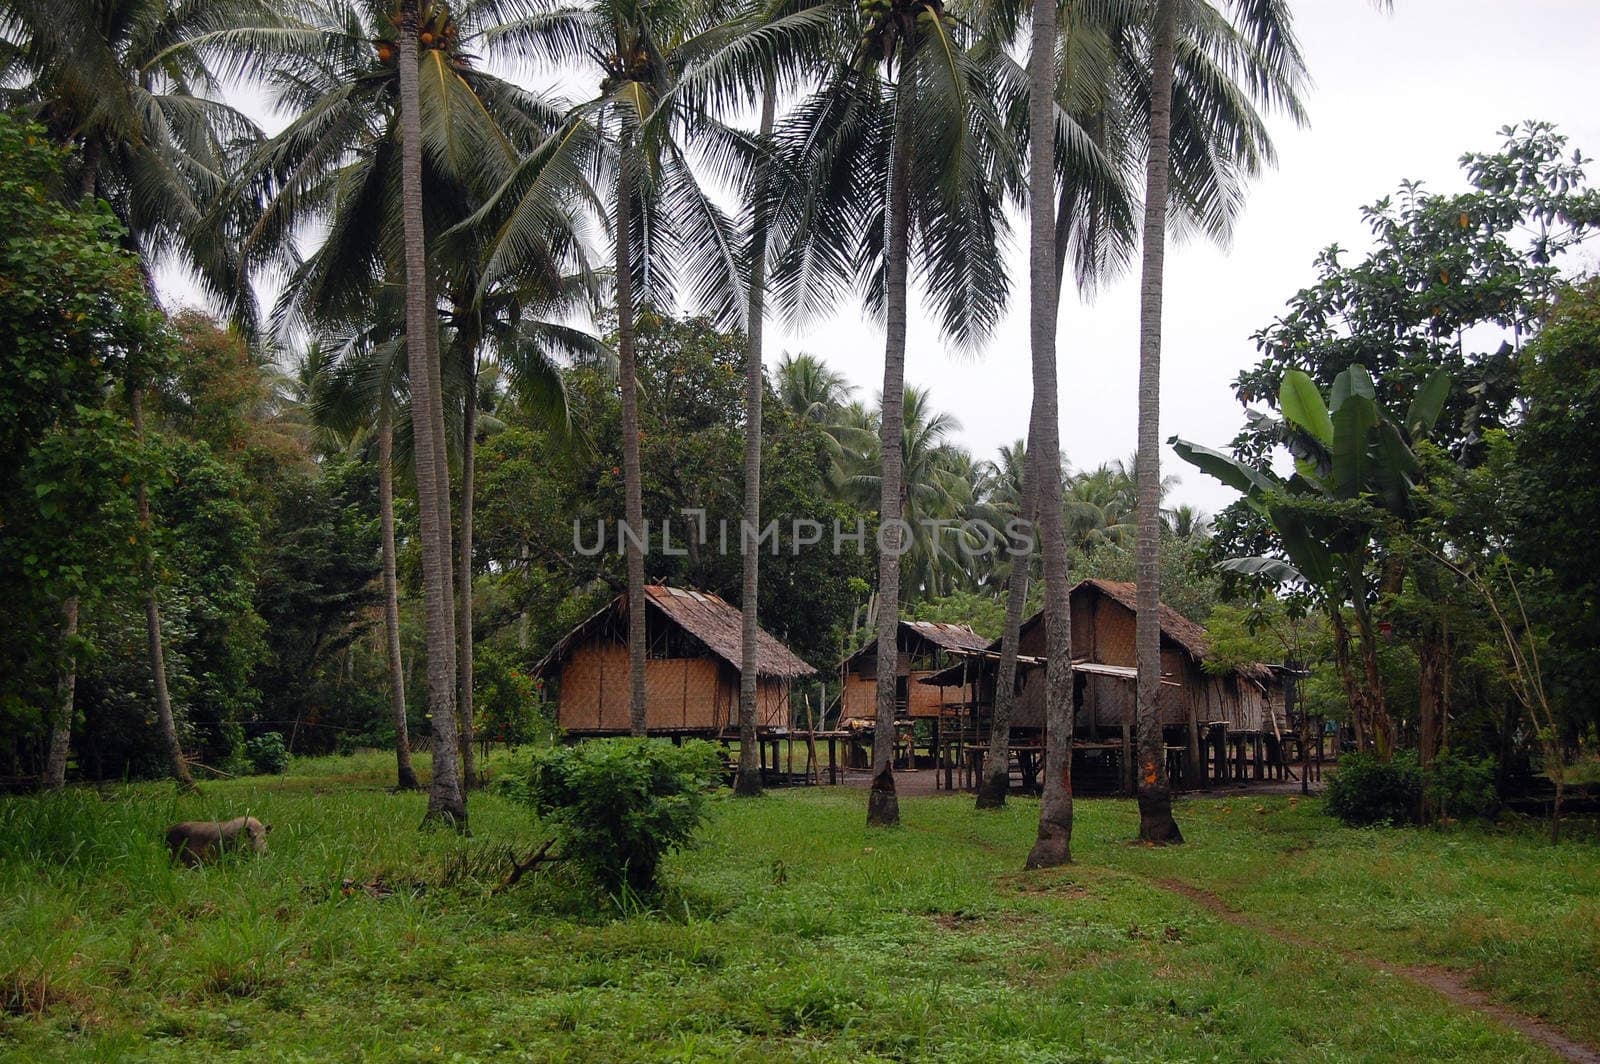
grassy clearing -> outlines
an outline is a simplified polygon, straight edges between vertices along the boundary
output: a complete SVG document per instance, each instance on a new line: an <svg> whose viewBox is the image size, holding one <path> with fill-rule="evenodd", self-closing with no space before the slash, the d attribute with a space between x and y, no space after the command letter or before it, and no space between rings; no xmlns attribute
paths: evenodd
<svg viewBox="0 0 1600 1064"><path fill-rule="evenodd" d="M209 785L203 798L178 800L158 784L0 802L0 1054L19 1059L728 1060L1548 1060L1525 1040L1403 981L1227 923L1150 881L1171 875L1218 890L1247 913L1376 955L1483 969L1489 992L1594 1039L1596 987L1600 858L1592 842L1550 850L1529 834L1351 832L1286 799L1190 802L1182 810L1191 845L1162 853L1127 846L1132 807L1120 801L1080 802L1078 866L1054 873L1018 874L1038 811L1033 801L979 816L962 797L905 800L903 831L868 833L862 826L862 792L827 788L717 804L705 846L671 861L672 889L655 911L587 915L583 899L549 875L494 897L505 848L541 839L525 810L491 795L473 796L473 839L417 830L424 799L384 792L389 762L380 757L297 763L292 777ZM172 819L250 812L274 824L271 855L190 871L169 867L158 837Z"/></svg>

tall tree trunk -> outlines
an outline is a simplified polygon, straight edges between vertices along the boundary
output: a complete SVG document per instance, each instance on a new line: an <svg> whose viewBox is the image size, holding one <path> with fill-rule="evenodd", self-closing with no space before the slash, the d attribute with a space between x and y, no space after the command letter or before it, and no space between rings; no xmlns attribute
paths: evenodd
<svg viewBox="0 0 1600 1064"><path fill-rule="evenodd" d="M989 746L986 756L984 778L980 784L975 803L977 809L996 809L1004 807L1009 788L1010 730L1016 702L1016 676L1021 624L1029 588L1031 559L1031 554L1013 557L1008 582L1006 608L995 687ZM1032 529L1037 527L1038 509L1036 502L1038 474L1033 457L1037 449L1039 397L1034 395L1023 465L1023 477L1019 515Z"/></svg>
<svg viewBox="0 0 1600 1064"><path fill-rule="evenodd" d="M1396 737L1392 721L1388 714L1384 687L1379 667L1376 631L1367 597L1367 587L1360 559L1352 556L1345 563L1361 647L1361 654L1364 676L1363 699L1374 748L1379 758L1387 762L1394 752Z"/></svg>
<svg viewBox="0 0 1600 1064"><path fill-rule="evenodd" d="M1328 612L1334 635L1335 664L1350 713L1356 748L1364 752L1370 747L1370 736L1361 686L1356 681L1350 655L1350 634L1340 604L1329 603Z"/></svg>
<svg viewBox="0 0 1600 1064"><path fill-rule="evenodd" d="M976 808L1003 808L1009 790L1010 724L1015 709L1017 660L1020 642L1020 630L1029 589L1031 556L1010 574L997 675L989 751L986 757L987 771L977 796ZM1038 471L1034 465L1037 444L1039 397L1036 391L1030 405L1030 419L1025 455L1020 505L1022 518L1029 523L1032 536L1038 535ZM1064 283L1068 237L1067 185L1063 182L1058 192L1055 213L1055 290L1058 307Z"/></svg>
<svg viewBox="0 0 1600 1064"><path fill-rule="evenodd" d="M892 768L896 737L900 579L900 556L909 529L902 527L904 365L906 348L909 241L908 174L913 103L909 56L903 56L896 96L887 207L886 258L886 337L880 432L881 449L879 559L877 638L876 715L873 748L874 776L869 793L867 820L868 826L893 826L899 824L899 808Z"/></svg>
<svg viewBox="0 0 1600 1064"><path fill-rule="evenodd" d="M395 732L397 767L397 789L416 790L419 786L411 760L400 627L396 554L393 481L393 428L390 408L386 401L380 404L379 417L378 463L386 645L389 674L389 694L391 717Z"/></svg>
<svg viewBox="0 0 1600 1064"><path fill-rule="evenodd" d="M78 631L79 599L75 594L63 600L61 607L61 623L59 643L60 657L55 705L53 709L43 784L46 789L56 789L63 786L70 745L71 728L73 720L77 661L74 643Z"/></svg>
<svg viewBox="0 0 1600 1064"><path fill-rule="evenodd" d="M630 731L635 736L647 735L646 650L646 612L643 543L646 532L643 517L638 403L634 339L634 309L631 268L632 251L630 226L634 183L639 162L633 147L633 132L625 127L620 138L616 194L615 243L616 297L618 320L618 358L619 364L626 524L634 535L625 536L628 597L628 641L630 664Z"/></svg>
<svg viewBox="0 0 1600 1064"><path fill-rule="evenodd" d="M1156 844L1182 843L1182 835L1173 817L1161 713L1160 544L1160 449L1159 418L1165 237L1170 174L1170 137L1177 10L1177 0L1157 0L1154 16L1150 108L1150 139L1147 162L1141 294L1137 453L1135 461L1136 492L1136 718L1139 770L1137 788L1140 817L1139 840Z"/></svg>
<svg viewBox="0 0 1600 1064"><path fill-rule="evenodd" d="M150 499L146 481L141 477L137 486L137 501L139 528L142 539L142 565L144 586L148 654L159 725L173 776L182 790L193 791L197 789L183 754L176 728L166 676L160 611L158 599ZM142 385L129 387L129 402L136 435L141 446L145 439Z"/></svg>
<svg viewBox="0 0 1600 1064"><path fill-rule="evenodd" d="M461 459L462 476L460 522L459 567L457 593L459 602L457 671L458 675L457 701L460 730L463 787L469 789L476 785L475 753L473 747L474 732L473 673L474 636L473 629L473 536L475 441L477 418L477 337L473 333L462 346L461 358L466 390L464 402Z"/></svg>
<svg viewBox="0 0 1600 1064"><path fill-rule="evenodd" d="M466 800L461 778L456 725L456 648L448 474L445 463L443 398L432 297L428 276L423 210L418 53L418 0L401 0L398 59L402 145L401 172L406 289L406 328L422 547L428 695L433 734L433 768L427 819L447 821L463 832L467 826Z"/></svg>
<svg viewBox="0 0 1600 1064"><path fill-rule="evenodd" d="M517 645L520 650L526 650L529 645L530 637L531 615L528 605L528 596L524 590L518 618L517 631ZM525 579L530 568L531 550L529 543L525 539L520 543L519 555Z"/></svg>
<svg viewBox="0 0 1600 1064"><path fill-rule="evenodd" d="M748 344L745 389L744 513L745 531L740 538L742 561L742 640L739 718L740 756L734 792L737 796L758 796L762 791L757 745L759 551L754 538L760 527L762 405L764 389L763 350L767 234L764 207L759 198L753 228L747 319ZM759 128L764 148L771 135L774 122L776 86L770 74L765 85ZM755 182L758 198L765 195L766 166L763 162Z"/></svg>
<svg viewBox="0 0 1600 1064"><path fill-rule="evenodd" d="M1422 620L1418 651L1418 676L1419 712L1418 757L1420 765L1425 772L1444 747L1444 721L1449 653L1446 623L1443 616L1443 597L1437 572L1429 562L1423 562L1414 569L1417 590L1424 600L1434 604L1433 609ZM1424 812L1431 817L1442 810L1431 807L1431 802Z"/></svg>
<svg viewBox="0 0 1600 1064"><path fill-rule="evenodd" d="M1053 162L1056 7L1054 0L1033 0L1028 77L1029 92L1030 334L1038 445L1032 468L1039 470L1037 502L1040 510L1047 632L1046 711L1046 768L1038 834L1026 862L1029 868L1049 867L1070 862L1073 813L1071 774L1074 721L1074 685L1071 664L1071 622L1060 461L1056 340L1057 268Z"/></svg>

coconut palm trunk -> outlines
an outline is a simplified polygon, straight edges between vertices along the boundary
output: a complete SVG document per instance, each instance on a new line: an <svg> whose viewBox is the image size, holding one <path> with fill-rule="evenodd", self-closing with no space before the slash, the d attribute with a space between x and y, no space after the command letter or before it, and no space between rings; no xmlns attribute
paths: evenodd
<svg viewBox="0 0 1600 1064"><path fill-rule="evenodd" d="M758 796L762 790L757 745L758 703L758 606L760 555L754 538L760 527L760 493L763 391L763 334L765 303L767 233L764 209L758 197L753 227L749 284L747 333L748 341L745 389L744 514L745 534L741 536L742 570L742 639L739 720L740 753L734 793L739 796ZM759 132L764 144L770 139L774 123L776 87L769 75L762 102ZM765 168L754 180L759 196L764 194Z"/></svg>
<svg viewBox="0 0 1600 1064"><path fill-rule="evenodd" d="M1177 0L1157 0L1154 14L1150 108L1150 140L1147 157L1141 286L1138 443L1135 463L1137 532L1135 554L1136 588L1136 715L1138 774L1139 840L1158 845L1184 841L1173 816L1160 705L1161 654L1160 641L1160 450L1159 423L1161 336L1166 220L1169 193L1171 124L1177 12Z"/></svg>
<svg viewBox="0 0 1600 1064"><path fill-rule="evenodd" d="M1009 790L1010 728L1016 701L1016 672L1020 643L1020 631L1031 581L1031 556L1016 560L1008 581L1006 609L997 674L986 775L977 795L976 808L990 809L1003 807ZM1038 535L1038 471L1035 466L1040 398L1036 392L1031 403L1029 432L1027 437L1021 497L1019 503L1022 518L1028 522L1033 535ZM1066 217L1067 188L1063 182L1055 207L1056 230L1055 234L1056 298L1058 308L1065 274L1068 233L1063 231Z"/></svg>
<svg viewBox="0 0 1600 1064"><path fill-rule="evenodd" d="M401 0L397 64L400 95L402 212L406 285L406 329L422 547L428 695L433 732L433 768L427 819L448 821L464 832L467 812L457 747L456 708L456 641L451 564L448 472L445 466L441 375L434 344L428 339L436 332L427 266L423 210L418 52L418 0Z"/></svg>
<svg viewBox="0 0 1600 1064"><path fill-rule="evenodd" d="M458 674L457 700L463 784L465 789L476 785L474 741L473 668L474 641L473 624L473 530L475 451L477 416L477 337L469 336L459 339L465 393L461 449L461 470L459 567L457 592L459 601L457 670Z"/></svg>
<svg viewBox="0 0 1600 1064"><path fill-rule="evenodd" d="M631 133L625 128L621 137L617 170L615 233L615 278L618 321L617 351L620 382L626 532L620 534L626 553L628 600L628 642L630 665L630 731L633 736L647 735L645 579L643 549L646 533L643 519L638 400L634 340L634 307L631 265L632 247L630 224L633 192L639 162L634 151Z"/></svg>
<svg viewBox="0 0 1600 1064"><path fill-rule="evenodd" d="M1029 96L1030 334L1035 402L1037 451L1031 466L1042 473L1036 478L1044 574L1048 661L1046 675L1046 769L1037 838L1026 860L1029 868L1050 867L1070 862L1073 813L1071 776L1074 717L1069 594L1062 489L1059 475L1060 461L1056 346L1057 288L1056 223L1054 215L1054 112L1056 0L1034 0L1028 73Z"/></svg>
<svg viewBox="0 0 1600 1064"><path fill-rule="evenodd" d="M79 599L75 594L63 600L61 607L60 652L61 657L57 680L56 701L53 709L44 776L42 784L47 790L63 787L70 745L71 728L74 711L76 676L76 651L73 645L78 631Z"/></svg>
<svg viewBox="0 0 1600 1064"><path fill-rule="evenodd" d="M378 434L378 470L384 597L385 637L390 682L389 700L395 735L397 766L397 789L415 791L419 786L411 760L399 615L393 484L393 433L392 416L386 398L380 403Z"/></svg>
<svg viewBox="0 0 1600 1064"><path fill-rule="evenodd" d="M142 548L142 565L145 596L147 647L159 726L173 776L182 790L192 791L197 789L183 754L176 728L166 676L160 609L158 600L150 500L147 482L141 477L137 486L137 509ZM142 447L145 439L142 385L129 387L129 403L136 436Z"/></svg>
<svg viewBox="0 0 1600 1064"><path fill-rule="evenodd" d="M990 741L985 764L985 774L976 798L976 809L997 809L1004 806L1009 788L1010 729L1016 701L1016 674L1020 640L1020 629L1029 589L1031 554L1013 557L1007 592L1007 601L995 689ZM1038 395L1033 400L1025 455L1019 517L1037 528L1037 493L1038 477L1033 456L1037 450L1038 418Z"/></svg>
<svg viewBox="0 0 1600 1064"><path fill-rule="evenodd" d="M877 656L876 714L873 748L874 776L869 793L868 826L891 826L899 824L899 810L892 769L896 735L900 558L907 530L902 527L904 388L909 247L909 170L912 107L911 56L902 56L901 77L897 87L888 192L885 264L886 345L880 421L881 454Z"/></svg>

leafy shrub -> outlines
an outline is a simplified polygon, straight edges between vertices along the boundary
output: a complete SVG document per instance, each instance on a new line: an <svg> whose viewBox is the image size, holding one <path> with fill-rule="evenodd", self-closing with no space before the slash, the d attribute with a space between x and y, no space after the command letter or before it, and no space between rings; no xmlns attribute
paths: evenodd
<svg viewBox="0 0 1600 1064"><path fill-rule="evenodd" d="M1425 794L1445 816L1454 818L1487 817L1493 814L1498 806L1494 762L1488 758L1475 758L1446 751L1436 757L1425 774Z"/></svg>
<svg viewBox="0 0 1600 1064"><path fill-rule="evenodd" d="M281 733L273 731L261 734L251 739L245 744L244 756L256 774L282 774L288 769L290 756Z"/></svg>
<svg viewBox="0 0 1600 1064"><path fill-rule="evenodd" d="M474 671L476 734L480 741L503 743L514 746L532 743L549 733L553 715L543 699L543 681L525 672L511 656L485 645L475 656Z"/></svg>
<svg viewBox="0 0 1600 1064"><path fill-rule="evenodd" d="M1387 763L1373 755L1357 752L1343 756L1327 790L1327 811L1349 826L1408 823L1416 820L1423 791L1423 779L1414 751L1399 751Z"/></svg>
<svg viewBox="0 0 1600 1064"><path fill-rule="evenodd" d="M506 791L530 803L541 818L554 827L561 845L560 854L612 894L627 889L639 895L655 893L660 862L666 853L688 845L706 818L707 788L720 777L722 761L718 748L710 742L692 741L677 747L659 739L610 739L535 751L527 775L510 782Z"/></svg>

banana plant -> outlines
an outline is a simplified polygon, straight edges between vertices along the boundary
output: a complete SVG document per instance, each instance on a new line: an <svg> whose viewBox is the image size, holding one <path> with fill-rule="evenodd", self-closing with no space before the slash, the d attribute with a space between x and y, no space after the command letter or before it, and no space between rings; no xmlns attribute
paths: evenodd
<svg viewBox="0 0 1600 1064"><path fill-rule="evenodd" d="M1294 458L1295 471L1287 480L1270 469L1248 465L1228 454L1175 437L1169 441L1181 458L1243 494L1245 504L1273 526L1285 557L1256 556L1225 560L1219 567L1243 575L1309 584L1326 599L1336 638L1339 669L1356 724L1358 745L1372 745L1383 758L1393 750L1394 736L1378 666L1367 573L1377 526L1387 519L1408 520L1414 516L1413 490L1421 471L1413 446L1431 433L1448 396L1453 378L1446 369L1434 372L1419 389L1403 415L1397 416L1378 402L1378 388L1366 368L1358 363L1339 373L1326 400L1311 378L1301 370L1288 371L1280 389L1277 437ZM1361 642L1363 682L1357 684L1348 655L1350 641L1340 604L1349 599Z"/></svg>

